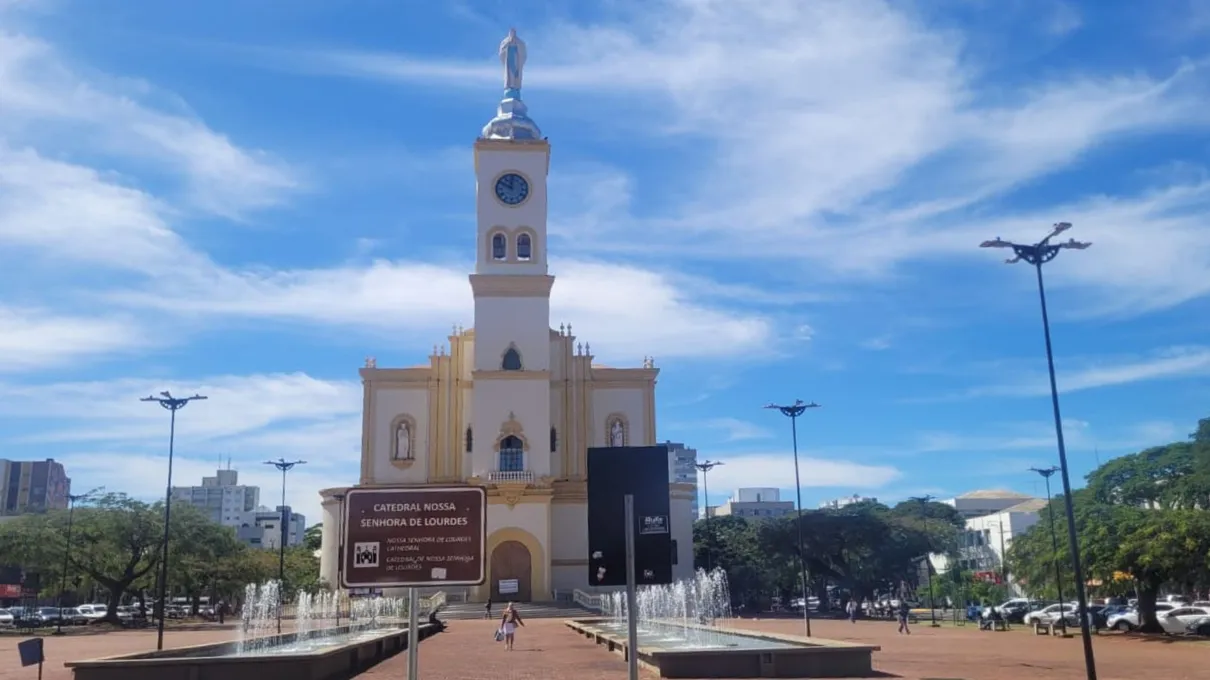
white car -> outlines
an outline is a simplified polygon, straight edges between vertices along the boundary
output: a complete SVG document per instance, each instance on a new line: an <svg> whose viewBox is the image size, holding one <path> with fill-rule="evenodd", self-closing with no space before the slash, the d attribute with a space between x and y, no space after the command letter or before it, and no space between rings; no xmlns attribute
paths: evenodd
<svg viewBox="0 0 1210 680"><path fill-rule="evenodd" d="M1182 606L1157 615L1158 621L1166 633L1180 635L1186 634L1190 625L1201 618L1210 616L1210 608L1202 607Z"/></svg>
<svg viewBox="0 0 1210 680"><path fill-rule="evenodd" d="M1135 629L1139 626L1139 615L1137 609L1132 609L1129 611L1113 615L1108 618L1107 623L1108 628L1125 632ZM1156 602L1156 608L1157 616L1172 610L1175 608L1172 604L1161 602Z"/></svg>
<svg viewBox="0 0 1210 680"><path fill-rule="evenodd" d="M107 614L107 605L103 604L87 604L85 605L80 605L77 609L84 618L88 619L89 623L94 623L103 620Z"/></svg>
<svg viewBox="0 0 1210 680"><path fill-rule="evenodd" d="M0 626L5 627L12 626L14 623L14 617L11 612L6 609L0 609Z"/></svg>
<svg viewBox="0 0 1210 680"><path fill-rule="evenodd" d="M1066 603L1062 604L1053 604L1038 610L1032 611L1025 614L1022 621L1026 625L1032 625L1036 622L1045 623L1051 623L1055 621L1059 618L1061 608L1064 615L1071 615L1079 609L1077 603Z"/></svg>

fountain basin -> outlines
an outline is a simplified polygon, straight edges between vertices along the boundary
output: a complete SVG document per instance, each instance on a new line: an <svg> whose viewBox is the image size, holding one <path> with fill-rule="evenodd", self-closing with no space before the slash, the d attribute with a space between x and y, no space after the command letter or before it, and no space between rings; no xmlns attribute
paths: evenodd
<svg viewBox="0 0 1210 680"><path fill-rule="evenodd" d="M406 649L408 645L408 632L405 627L358 632L342 631L349 636L328 641L302 638L297 632L260 638L257 651L240 655L241 642L234 641L154 651L88 660L66 662L65 666L72 670L74 680L333 680L348 678ZM421 640L437 632L440 627L426 623L417 628Z"/></svg>
<svg viewBox="0 0 1210 680"><path fill-rule="evenodd" d="M872 674L872 653L881 647L838 641L678 623L643 621L640 626L637 655L640 663L664 678L823 678L868 677ZM567 620L567 626L624 657L628 656L626 624L611 618Z"/></svg>

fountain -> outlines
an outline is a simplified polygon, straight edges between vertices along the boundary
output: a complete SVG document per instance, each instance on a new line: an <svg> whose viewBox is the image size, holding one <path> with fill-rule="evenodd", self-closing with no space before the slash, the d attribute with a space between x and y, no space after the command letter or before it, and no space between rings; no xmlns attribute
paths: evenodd
<svg viewBox="0 0 1210 680"><path fill-rule="evenodd" d="M238 637L233 641L66 663L76 680L209 680L295 680L324 680L348 676L408 648L407 599L375 597L350 600L339 593L299 593L292 616L282 605L278 583L273 581L264 584L247 586L238 624ZM442 593L421 600L421 615L444 602ZM437 631L434 625L422 622L417 631L421 640ZM283 615L280 634L277 629L279 612Z"/></svg>
<svg viewBox="0 0 1210 680"><path fill-rule="evenodd" d="M872 671L872 653L881 648L837 641L754 632L731 627L730 593L725 572L716 568L712 573L700 569L693 578L666 585L641 587L636 594L638 659L641 663L658 672L660 677L682 678L811 677L868 677ZM568 621L567 626L623 655L627 654L627 608L625 592L613 592L600 596L602 618Z"/></svg>

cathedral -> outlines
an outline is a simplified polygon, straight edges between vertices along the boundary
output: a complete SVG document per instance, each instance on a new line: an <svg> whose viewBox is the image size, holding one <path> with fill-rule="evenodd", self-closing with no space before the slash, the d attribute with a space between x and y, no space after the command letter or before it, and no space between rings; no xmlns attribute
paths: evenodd
<svg viewBox="0 0 1210 680"><path fill-rule="evenodd" d="M496 115L486 124L472 148L476 190L475 270L468 278L474 302L474 328L455 328L422 365L404 368L380 367L370 358L360 372L364 389L359 487L476 485L487 488L487 582L449 596L475 600L545 601L569 595L576 589L592 592L588 579L587 508L587 448L656 444L655 389L658 370L650 358L634 369L596 365L589 344L575 337L570 323L551 328L550 295L556 280L548 271L547 228L547 181L551 149L520 97L526 46L512 30L499 47L506 87ZM692 485L674 483L669 486L675 579L692 574ZM321 490L323 508L321 578L339 585L337 569L342 502L347 487Z"/></svg>

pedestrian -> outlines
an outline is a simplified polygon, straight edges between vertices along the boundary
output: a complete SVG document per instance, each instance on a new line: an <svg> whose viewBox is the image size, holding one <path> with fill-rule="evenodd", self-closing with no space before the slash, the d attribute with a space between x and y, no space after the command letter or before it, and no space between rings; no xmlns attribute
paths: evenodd
<svg viewBox="0 0 1210 680"><path fill-rule="evenodd" d="M489 597L486 602L486 605L484 619L492 619L492 601Z"/></svg>
<svg viewBox="0 0 1210 680"><path fill-rule="evenodd" d="M507 606L503 613L500 630L504 637L506 651L512 651L514 645L515 635L517 627L525 625L519 612L511 601Z"/></svg>
<svg viewBox="0 0 1210 680"><path fill-rule="evenodd" d="M897 611L899 624L897 633L911 635L909 625L909 621L910 609L908 603L904 600L901 599Z"/></svg>
<svg viewBox="0 0 1210 680"><path fill-rule="evenodd" d="M854 599L850 599L846 606L846 609L850 622L855 624L857 618L858 608L858 602Z"/></svg>
<svg viewBox="0 0 1210 680"><path fill-rule="evenodd" d="M219 624L223 626L225 618L227 604L225 599L220 599L216 608L216 612L218 619Z"/></svg>

